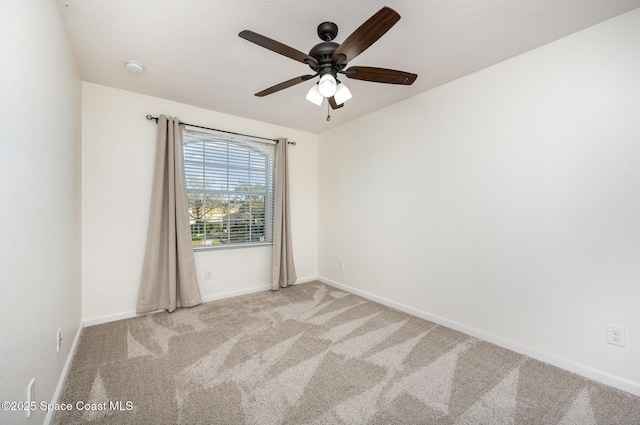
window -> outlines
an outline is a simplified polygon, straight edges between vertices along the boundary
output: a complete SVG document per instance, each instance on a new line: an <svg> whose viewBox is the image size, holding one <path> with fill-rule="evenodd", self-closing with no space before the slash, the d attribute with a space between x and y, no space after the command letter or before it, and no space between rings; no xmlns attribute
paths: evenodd
<svg viewBox="0 0 640 425"><path fill-rule="evenodd" d="M237 139L193 130L185 129L184 144L184 159L192 242L194 247L217 247L243 244L248 245L272 243L274 172L274 144Z"/></svg>

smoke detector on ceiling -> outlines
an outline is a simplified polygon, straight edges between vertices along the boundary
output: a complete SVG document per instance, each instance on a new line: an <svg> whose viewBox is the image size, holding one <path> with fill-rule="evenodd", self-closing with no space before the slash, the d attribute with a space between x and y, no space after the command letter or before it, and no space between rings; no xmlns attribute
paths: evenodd
<svg viewBox="0 0 640 425"><path fill-rule="evenodd" d="M130 72L136 75L140 75L143 74L144 70L144 66L140 63L135 61L127 61L125 64L126 69Z"/></svg>

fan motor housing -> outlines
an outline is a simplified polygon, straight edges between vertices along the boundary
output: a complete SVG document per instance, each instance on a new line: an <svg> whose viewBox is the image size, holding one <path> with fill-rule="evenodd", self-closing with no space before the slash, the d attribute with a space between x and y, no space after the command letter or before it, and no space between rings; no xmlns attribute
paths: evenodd
<svg viewBox="0 0 640 425"><path fill-rule="evenodd" d="M339 46L339 44L331 41L326 41L316 45L310 50L309 55L313 57L317 60L319 64L330 63L332 60L332 56L334 52Z"/></svg>

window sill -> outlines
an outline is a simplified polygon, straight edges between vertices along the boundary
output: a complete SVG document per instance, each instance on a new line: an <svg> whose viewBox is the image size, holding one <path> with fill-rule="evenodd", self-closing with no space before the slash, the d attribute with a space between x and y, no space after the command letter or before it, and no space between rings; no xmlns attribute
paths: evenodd
<svg viewBox="0 0 640 425"><path fill-rule="evenodd" d="M225 244L213 246L193 247L193 252L195 253L207 251L225 250L234 249L238 249L260 247L271 246L274 244L271 242L262 242L260 243L233 244Z"/></svg>

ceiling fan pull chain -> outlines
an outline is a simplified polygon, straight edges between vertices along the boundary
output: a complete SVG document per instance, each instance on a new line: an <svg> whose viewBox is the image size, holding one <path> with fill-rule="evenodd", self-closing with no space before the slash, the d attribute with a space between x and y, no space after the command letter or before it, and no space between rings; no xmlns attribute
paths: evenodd
<svg viewBox="0 0 640 425"><path fill-rule="evenodd" d="M330 113L329 102L327 102L327 116L326 121L330 121L331 117L330 118Z"/></svg>

